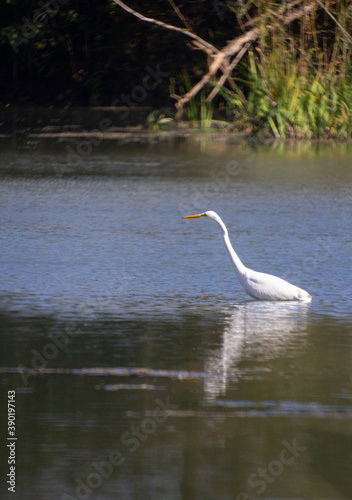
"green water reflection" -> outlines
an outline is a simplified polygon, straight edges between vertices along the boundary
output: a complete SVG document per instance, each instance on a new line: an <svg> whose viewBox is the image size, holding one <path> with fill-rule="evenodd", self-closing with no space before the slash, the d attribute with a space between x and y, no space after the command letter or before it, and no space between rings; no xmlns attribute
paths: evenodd
<svg viewBox="0 0 352 500"><path fill-rule="evenodd" d="M91 491L98 498L116 498L116 491L124 498L258 498L349 498L351 491L350 467L352 459L351 324L326 317L312 317L307 309L266 306L262 303L248 302L237 306L232 312L207 314L185 314L169 320L161 320L75 322L75 334L65 343L65 334L73 331L72 323L45 317L31 318L3 317L1 331L3 345L1 364L8 367L25 366L38 368L33 373L18 374L5 369L1 375L4 389L17 389L18 491L21 498L61 498L64 493L80 499ZM53 339L66 345L51 360ZM127 368L121 376L110 374L108 370L115 366ZM73 367L74 373L60 373L60 369ZM103 375L94 373L97 367L105 368ZM89 375L76 369L91 367ZM137 373L135 367L149 368ZM47 374L44 369L59 369Z"/></svg>

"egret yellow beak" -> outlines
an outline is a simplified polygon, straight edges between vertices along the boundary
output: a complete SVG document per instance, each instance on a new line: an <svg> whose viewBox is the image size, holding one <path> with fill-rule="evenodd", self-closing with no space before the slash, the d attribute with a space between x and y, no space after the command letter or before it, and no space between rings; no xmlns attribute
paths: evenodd
<svg viewBox="0 0 352 500"><path fill-rule="evenodd" d="M197 218L202 216L205 214L195 214L197 215L184 216L183 219L190 218Z"/></svg>

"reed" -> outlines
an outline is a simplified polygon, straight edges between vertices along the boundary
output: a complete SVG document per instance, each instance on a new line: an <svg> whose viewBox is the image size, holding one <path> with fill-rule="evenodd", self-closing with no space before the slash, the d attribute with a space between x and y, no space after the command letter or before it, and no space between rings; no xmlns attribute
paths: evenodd
<svg viewBox="0 0 352 500"><path fill-rule="evenodd" d="M215 122L213 121L214 105L212 102L207 102L204 94L200 94L200 98L192 98L189 102L186 111L187 120L191 122L194 128L207 129L211 128ZM180 89L182 93L188 92L192 86L191 80L188 72L184 71L182 75L182 83Z"/></svg>
<svg viewBox="0 0 352 500"><path fill-rule="evenodd" d="M263 1L247 2L247 11L241 15L248 15L255 6L255 12L261 16L261 35L259 43L249 51L247 57L237 69L230 88L222 88L221 93L226 102L228 112L236 127L256 133L278 137L319 138L331 137L343 139L352 137L352 69L351 65L352 47L352 10L350 2L339 0L329 4L333 11L329 10L323 2L318 2L315 12L299 20L294 27L284 27L277 18L270 17L270 13L278 6L278 2ZM320 3L324 8L319 9Z"/></svg>
<svg viewBox="0 0 352 500"><path fill-rule="evenodd" d="M251 128L253 132L269 133L277 137L297 137L318 138L325 137L346 138L352 136L352 72L350 67L343 75L333 63L326 69L307 65L307 70L303 72L296 55L288 52L281 54L277 51L272 51L264 65L256 58L253 52L249 53L248 79L236 78L232 90L222 89L222 94L226 101L228 111L237 126Z"/></svg>

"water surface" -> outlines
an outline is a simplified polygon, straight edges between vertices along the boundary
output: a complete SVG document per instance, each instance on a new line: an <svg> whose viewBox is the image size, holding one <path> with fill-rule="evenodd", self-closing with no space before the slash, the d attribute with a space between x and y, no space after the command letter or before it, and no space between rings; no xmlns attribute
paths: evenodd
<svg viewBox="0 0 352 500"><path fill-rule="evenodd" d="M90 149L80 141L27 141L2 145L0 164L1 244L1 375L3 390L17 390L17 497L29 499L109 498L138 499L348 499L352 497L351 467L352 463L352 342L351 253L352 190L351 147L337 144L293 146L227 143L219 139L198 141L184 140L97 144ZM217 211L227 225L233 245L247 267L275 274L307 290L313 297L311 304L258 302L248 298L239 285L223 245L220 229L211 219L182 220L182 216L209 210ZM8 465L3 462L1 480L5 499Z"/></svg>

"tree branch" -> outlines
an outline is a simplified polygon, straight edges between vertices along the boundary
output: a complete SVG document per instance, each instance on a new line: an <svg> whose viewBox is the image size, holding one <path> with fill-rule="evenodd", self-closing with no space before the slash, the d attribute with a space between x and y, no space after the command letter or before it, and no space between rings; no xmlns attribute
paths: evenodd
<svg viewBox="0 0 352 500"><path fill-rule="evenodd" d="M343 27L328 9L324 6L320 0L316 0L317 2L321 7L327 13L340 29L343 33L347 39L349 43L352 43L352 38L350 35Z"/></svg>
<svg viewBox="0 0 352 500"><path fill-rule="evenodd" d="M177 15L184 24L188 30L192 31L192 28L185 17L183 15L180 10L175 4L173 0L168 0L170 4L176 13Z"/></svg>
<svg viewBox="0 0 352 500"><path fill-rule="evenodd" d="M202 89L217 72L229 56L233 55L240 51L244 45L249 44L254 41L259 37L259 28L255 28L238 38L228 43L219 53L215 55L208 71L197 84L179 99L176 104L178 118L182 115L183 108L189 101L193 97Z"/></svg>
<svg viewBox="0 0 352 500"><path fill-rule="evenodd" d="M166 29L178 32L183 34L197 41L199 45L203 46L215 54L219 52L219 50L209 43L197 35L190 31L186 29L167 24L161 21L151 18L146 17L129 7L120 0L113 0L114 2L126 11L141 20L147 22L155 24L160 26Z"/></svg>
<svg viewBox="0 0 352 500"><path fill-rule="evenodd" d="M155 24L167 29L181 33L193 39L193 45L202 50L210 57L208 72L188 92L182 96L172 96L177 99L176 106L178 119L182 116L184 106L208 83L211 78L215 76L220 68L223 73L216 86L206 100L211 101L218 92L221 85L223 85L230 76L233 70L250 46L259 38L260 32L260 28L256 26L249 31L238 37L230 41L220 50L197 35L186 29L167 24L161 21L146 17L129 7L120 0L112 0L118 5L126 11L143 21ZM286 4L275 11L270 11L270 14L278 18L282 23L286 25L301 17L315 8L316 4L314 0L309 5L304 5L300 8L294 9L296 6L301 4L303 0L293 0L291 4ZM233 60L231 64L228 64L229 58L238 54ZM257 25L263 17L263 15L255 20ZM321 5L320 0L316 1ZM254 23L254 19L250 22Z"/></svg>
<svg viewBox="0 0 352 500"><path fill-rule="evenodd" d="M240 61L249 48L250 44L248 41L242 48L237 55L233 60L226 68L221 77L212 91L209 95L206 100L207 102L211 102L215 97L218 93L222 85L224 85L226 81L229 77L234 69Z"/></svg>
<svg viewBox="0 0 352 500"><path fill-rule="evenodd" d="M245 44L254 42L259 36L260 31L259 28L254 28L243 35L235 39L230 41L220 52L224 53L229 56L235 55L239 51L240 51Z"/></svg>

